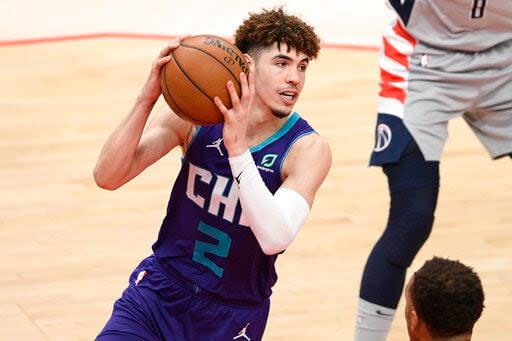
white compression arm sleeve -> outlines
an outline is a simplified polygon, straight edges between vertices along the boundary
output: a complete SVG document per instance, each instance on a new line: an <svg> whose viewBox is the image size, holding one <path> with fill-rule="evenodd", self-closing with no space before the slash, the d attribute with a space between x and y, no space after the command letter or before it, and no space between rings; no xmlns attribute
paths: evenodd
<svg viewBox="0 0 512 341"><path fill-rule="evenodd" d="M300 194L293 190L283 187L279 188L273 196L262 179L250 152L246 152L238 156L229 158L232 173L239 187L239 194L241 206L250 227L264 253L268 255L276 254L285 250L292 241L307 218L310 210L309 204Z"/></svg>

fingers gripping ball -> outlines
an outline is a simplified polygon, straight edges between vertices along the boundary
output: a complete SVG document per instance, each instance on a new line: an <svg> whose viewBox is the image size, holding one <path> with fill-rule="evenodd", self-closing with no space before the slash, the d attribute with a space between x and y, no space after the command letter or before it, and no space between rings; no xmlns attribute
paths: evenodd
<svg viewBox="0 0 512 341"><path fill-rule="evenodd" d="M184 119L199 125L206 125L219 123L223 121L223 116L214 103L214 97L218 96L229 110L232 106L229 93L226 87L227 81L232 81L239 96L241 95L240 76L241 72L249 73L249 67L241 51L232 44L220 37L209 35L197 35L182 40L179 47L171 51L171 59L162 69L160 77L162 92L167 103L175 113Z"/></svg>

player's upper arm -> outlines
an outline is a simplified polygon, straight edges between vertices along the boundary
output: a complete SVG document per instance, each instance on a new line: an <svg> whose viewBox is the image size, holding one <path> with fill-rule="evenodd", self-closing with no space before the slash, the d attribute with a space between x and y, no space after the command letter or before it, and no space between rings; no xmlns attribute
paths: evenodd
<svg viewBox="0 0 512 341"><path fill-rule="evenodd" d="M148 124L137 147L134 160L131 166L127 176L126 182L130 180L139 174L146 168L154 163L174 148L178 146L185 148L194 129L192 123L184 120L168 109L163 111L157 112Z"/></svg>
<svg viewBox="0 0 512 341"><path fill-rule="evenodd" d="M286 187L295 191L304 197L311 208L316 192L326 177L331 166L332 160L332 156L330 148L326 140L317 134L309 134L296 141L284 162L282 171L284 180L282 186Z"/></svg>

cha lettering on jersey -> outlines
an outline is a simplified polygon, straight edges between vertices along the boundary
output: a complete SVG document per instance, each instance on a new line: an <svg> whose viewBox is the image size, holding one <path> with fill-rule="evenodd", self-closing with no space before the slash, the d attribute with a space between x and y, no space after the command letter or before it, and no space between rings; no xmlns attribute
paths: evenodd
<svg viewBox="0 0 512 341"><path fill-rule="evenodd" d="M235 214L239 201L238 186L233 184L233 179L214 173L208 170L195 165L189 162L189 167L186 194L188 198L201 208L206 210L211 214L219 217L231 223L248 226L247 220L242 210L238 223L235 220ZM203 196L198 193L197 189L199 181L208 187L208 193ZM221 214L221 205L225 208ZM228 189L229 184L230 188Z"/></svg>

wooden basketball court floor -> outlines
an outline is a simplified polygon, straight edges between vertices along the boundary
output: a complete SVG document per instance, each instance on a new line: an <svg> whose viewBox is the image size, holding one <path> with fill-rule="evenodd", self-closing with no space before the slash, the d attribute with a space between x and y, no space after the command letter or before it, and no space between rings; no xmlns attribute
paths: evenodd
<svg viewBox="0 0 512 341"><path fill-rule="evenodd" d="M173 152L121 189L111 192L97 188L93 182L92 171L99 152L108 135L128 111L145 80L152 60L164 44L163 40L94 39L0 48L0 260L0 340L92 340L109 316L113 302L126 286L128 275L141 259L150 254L179 164L179 155ZM373 143L377 86L377 52L345 49L324 49L319 60L311 64L303 96L296 108L330 142L333 152L332 170L319 193L307 224L289 249L278 260L279 281L275 288L265 340L351 340L360 277L368 252L384 228L388 203L385 177L378 168L367 168L367 162ZM446 147L442 163L442 184L435 227L429 241L419 254L411 269L416 270L429 258L435 255L458 259L474 267L481 276L486 294L485 310L474 331L474 340L509 340L512 330L509 314L512 300L512 160L506 159L492 162L469 128L459 119L450 125L451 137ZM402 301L389 340L407 340Z"/></svg>

